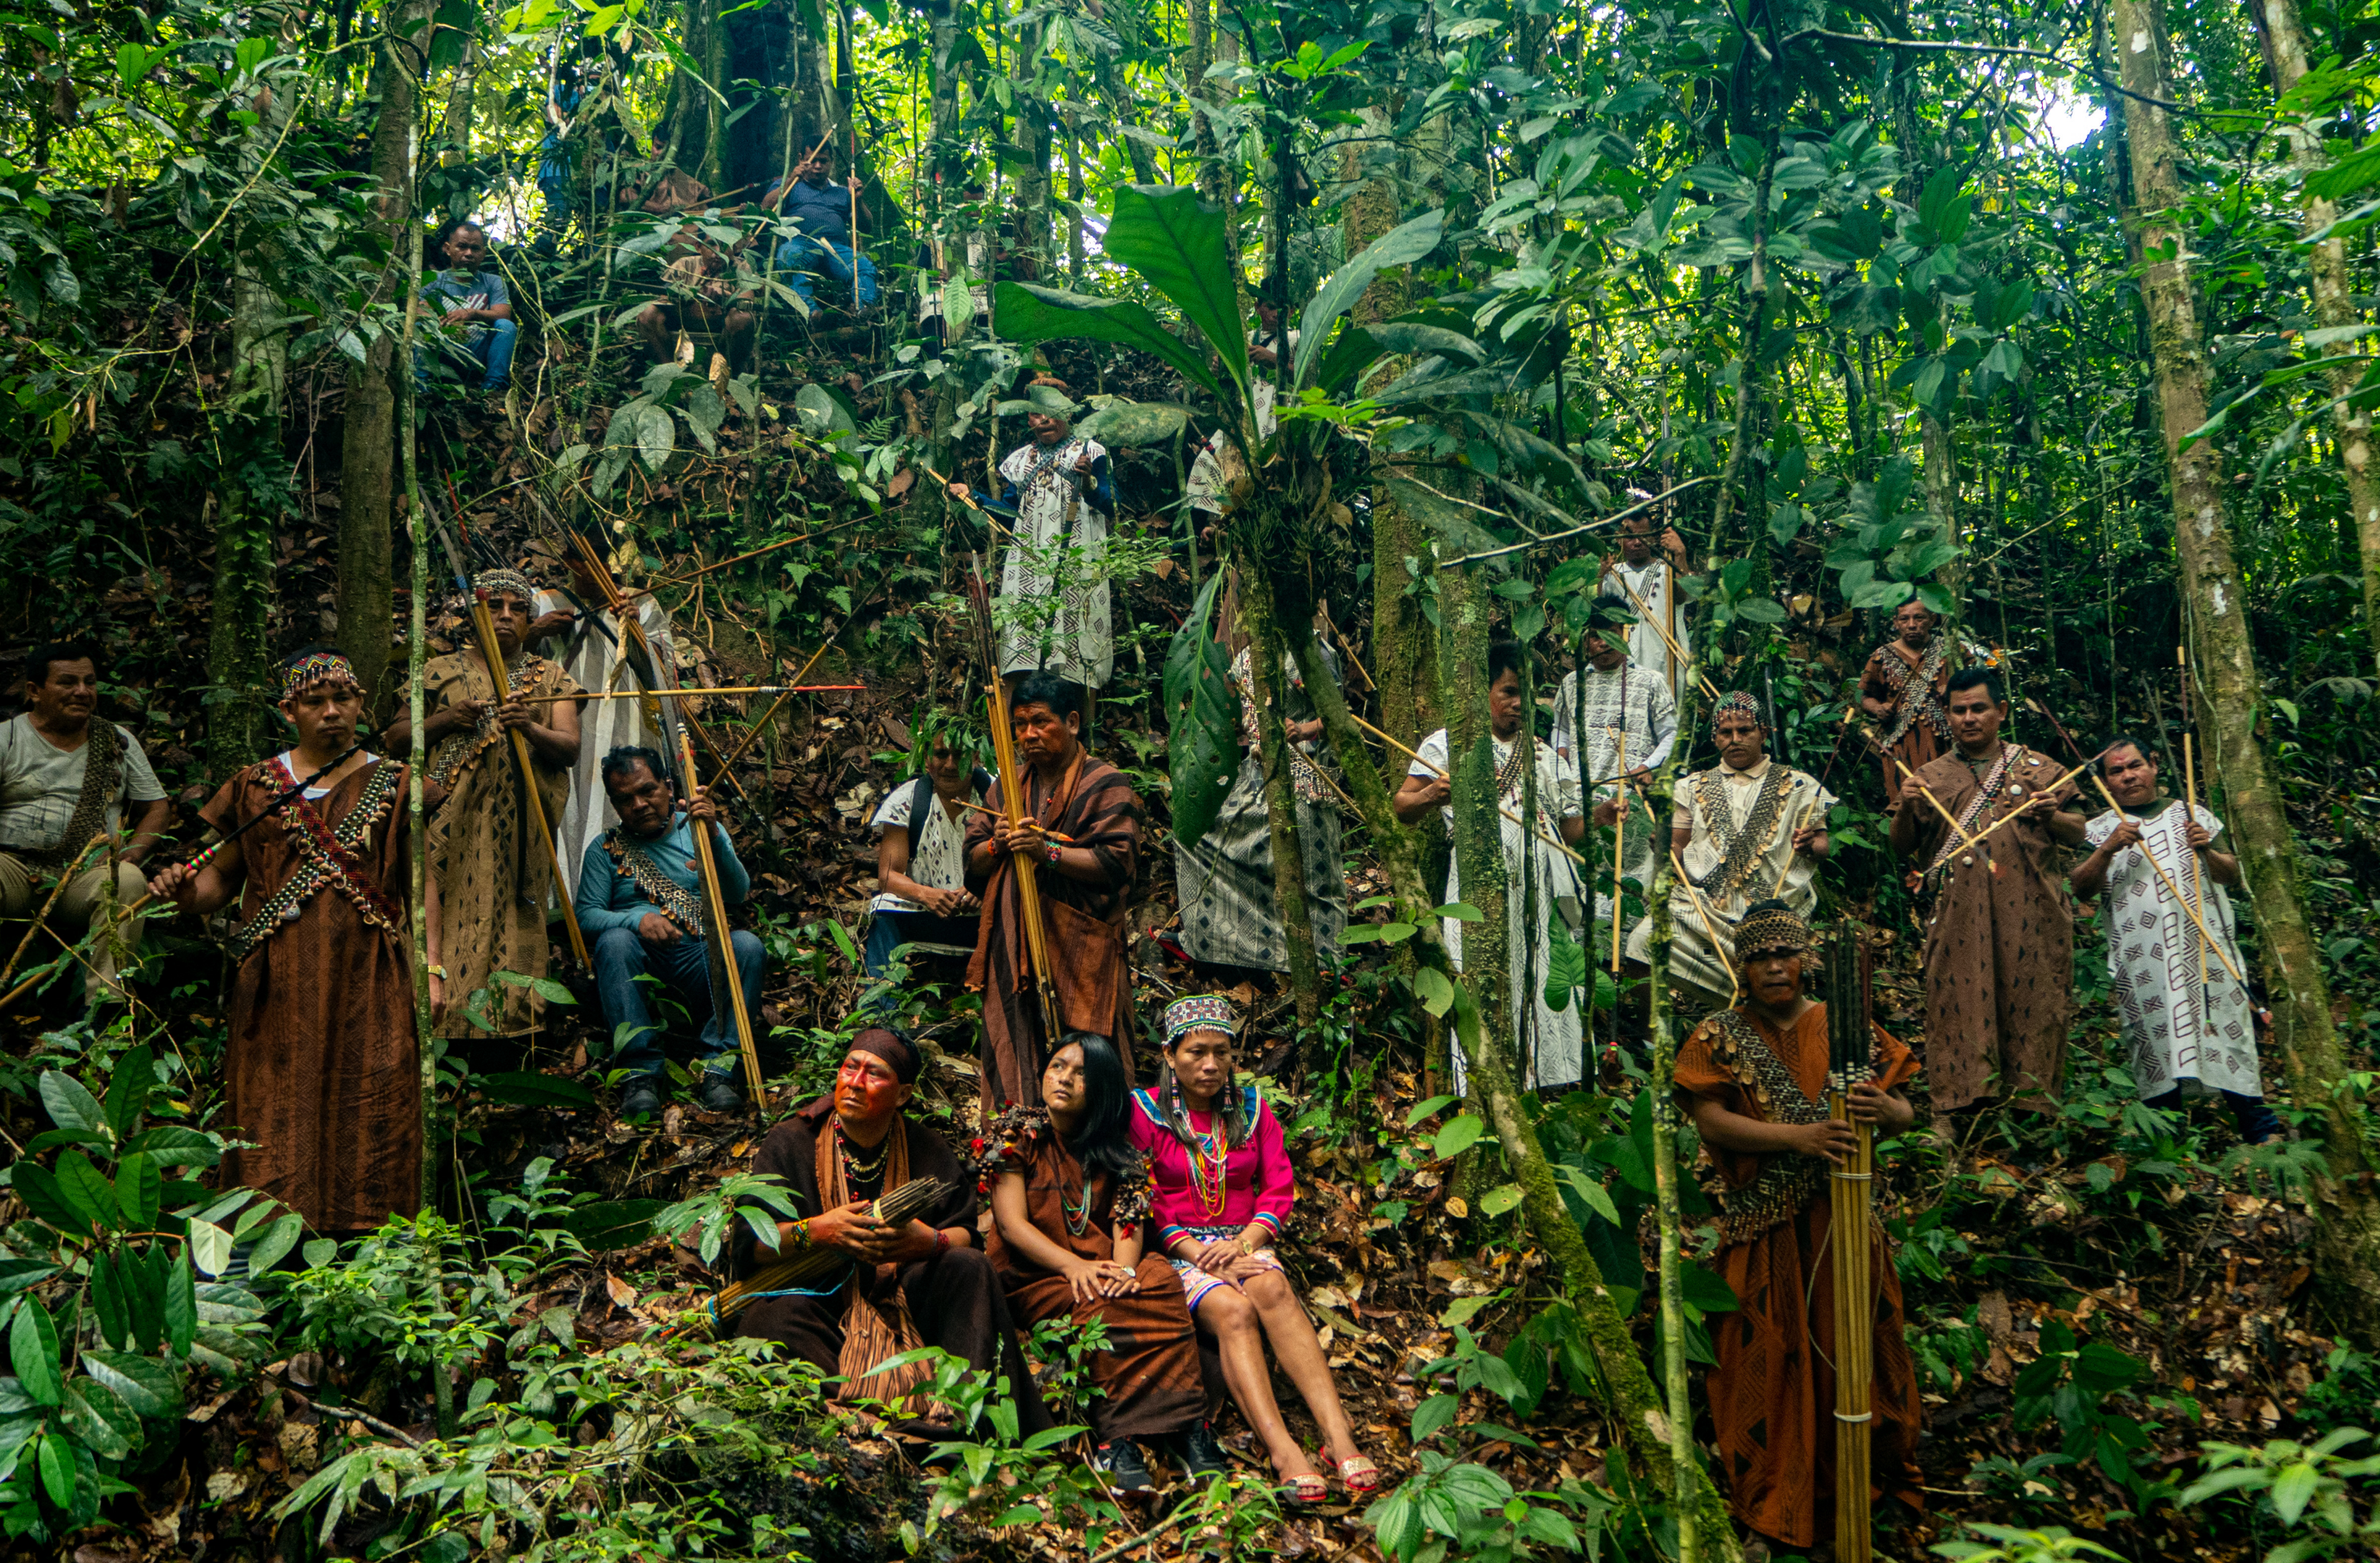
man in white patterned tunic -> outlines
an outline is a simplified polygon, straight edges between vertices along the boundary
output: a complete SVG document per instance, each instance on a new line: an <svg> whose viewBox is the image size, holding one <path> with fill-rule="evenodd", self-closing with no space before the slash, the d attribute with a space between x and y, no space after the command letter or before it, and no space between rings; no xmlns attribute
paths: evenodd
<svg viewBox="0 0 2380 1563"><path fill-rule="evenodd" d="M1506 934L1515 1043L1524 1063L1524 1088L1538 1090L1575 1084L1585 1076L1581 1006L1574 1001L1557 1013L1546 1003L1545 991L1554 936L1554 921L1578 903L1579 888L1571 859L1553 841L1575 842L1585 831L1578 771L1548 745L1524 733L1530 704L1521 685L1517 648L1503 642L1490 648L1489 710L1506 877ZM1425 739L1393 804L1401 820L1412 825L1438 807L1451 825L1450 734L1442 728ZM1463 967L1463 922L1451 917L1441 920L1448 955L1458 971ZM1535 759L1536 811L1533 829L1521 826L1531 751ZM1449 904L1462 900L1459 865L1450 858L1445 896ZM1466 1090L1464 1061L1459 1047L1453 1052L1455 1089ZM1522 939L1524 917L1534 927L1534 940Z"/></svg>
<svg viewBox="0 0 2380 1563"><path fill-rule="evenodd" d="M641 687L620 644L626 636L618 614L602 606L601 589L581 559L567 560L573 591L540 590L532 601L536 614L524 638L561 665L581 688L592 691L631 690ZM647 723L643 700L616 699L593 702L581 714L581 746L557 830L557 857L564 878L563 894L574 897L586 850L619 819L610 805L601 769L605 756L619 747L650 747L665 752L670 745ZM670 616L666 609L650 593L638 592L627 597L656 660L672 657Z"/></svg>
<svg viewBox="0 0 2380 1563"><path fill-rule="evenodd" d="M1002 564L999 655L1002 673L1014 683L1028 672L1045 672L1085 687L1087 729L1097 691L1109 681L1114 659L1110 585L1100 571L1116 504L1109 453L1097 442L1074 436L1067 418L1038 407L1026 415L1033 440L1011 452L1000 465L1003 491L997 499L953 482L953 496L970 500L1012 528ZM1072 400L1066 384L1045 374L1031 382Z"/></svg>
<svg viewBox="0 0 2380 1563"><path fill-rule="evenodd" d="M2159 794L2159 769L2144 744L2119 736L2101 755L2102 774L2121 810L2104 811L2084 827L2094 852L2072 870L2070 880L2079 896L2106 895L2104 921L2111 981L2138 1093L2144 1103L2162 1109L2180 1108L2186 1097L2222 1094L2244 1140L2257 1144L2279 1135L2279 1122L2263 1100L2251 997L2205 941L2173 891L2192 898L2225 956L2244 974L2226 887L2240 883L2238 857L2216 847L2224 824L2210 811Z"/></svg>
<svg viewBox="0 0 2380 1563"><path fill-rule="evenodd" d="M1674 529L1663 527L1657 536L1650 514L1639 514L1623 520L1619 537L1620 557L1609 562L1600 585L1600 595L1626 606L1637 618L1628 636L1628 658L1633 664L1659 677L1669 685L1673 699L1693 677L1693 648L1684 624L1678 585L1686 575L1687 549Z"/></svg>
<svg viewBox="0 0 2380 1563"><path fill-rule="evenodd" d="M1667 683L1638 669L1625 657L1618 633L1633 616L1599 603L1597 623L1582 637L1583 668L1565 676L1557 697L1552 743L1560 758L1580 766L1581 751L1572 732L1582 719L1585 735L1583 774L1595 803L1592 819L1598 828L1612 829L1620 820L1618 777L1624 766L1629 778L1628 819L1620 852L1622 873L1643 891L1650 888L1655 866L1653 818L1639 788L1670 757L1677 731L1675 705ZM1612 916L1609 878L1598 869L1595 915L1601 921Z"/></svg>
<svg viewBox="0 0 2380 1563"><path fill-rule="evenodd" d="M1737 1002L1735 928L1754 903L1779 899L1806 921L1816 907L1815 865L1828 854L1828 813L1836 800L1815 779L1766 756L1767 721L1756 697L1740 689L1719 698L1712 728L1721 764L1680 780L1670 846L1685 871L1672 890L1669 984L1717 1007ZM1633 932L1625 948L1631 959L1650 963L1652 922L1648 916Z"/></svg>

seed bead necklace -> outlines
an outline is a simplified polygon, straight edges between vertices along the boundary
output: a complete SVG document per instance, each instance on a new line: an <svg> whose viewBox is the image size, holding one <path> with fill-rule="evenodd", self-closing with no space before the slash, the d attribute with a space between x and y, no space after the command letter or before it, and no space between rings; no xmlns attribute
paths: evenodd
<svg viewBox="0 0 2380 1563"><path fill-rule="evenodd" d="M1222 1121L1220 1111L1210 1112L1211 1131L1202 1133L1193 1129L1193 1145L1188 1147L1191 1171L1200 1211L1210 1224L1221 1218L1228 1194L1228 1152L1222 1148Z"/></svg>
<svg viewBox="0 0 2380 1563"><path fill-rule="evenodd" d="M892 1150L892 1138L889 1133L880 1145L872 1161L863 1160L853 1153L839 1119L835 1124L836 1149L847 1184L880 1181Z"/></svg>

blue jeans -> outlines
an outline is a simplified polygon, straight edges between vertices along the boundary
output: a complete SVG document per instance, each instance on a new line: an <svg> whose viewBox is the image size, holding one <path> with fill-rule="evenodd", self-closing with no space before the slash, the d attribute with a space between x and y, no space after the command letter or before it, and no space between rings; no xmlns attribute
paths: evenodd
<svg viewBox="0 0 2380 1563"><path fill-rule="evenodd" d="M713 1003L710 990L707 942L689 937L660 944L648 942L633 928L602 929L592 952L600 998L607 1025L633 1027L613 1060L635 1074L656 1078L665 1072L661 1038L638 977L657 975L684 1000L692 1013L709 1012L699 1036L706 1069L722 1073L737 1068L741 1039L735 1034L732 1005ZM731 941L747 1012L758 1016L764 947L758 934L734 929Z"/></svg>
<svg viewBox="0 0 2380 1563"><path fill-rule="evenodd" d="M480 389L493 392L507 389L518 330L513 320L502 319L479 322L488 328L473 341L455 341L440 345L431 350L443 350L451 363L466 356L485 368ZM427 391L429 376L426 358L421 351L416 350L416 392Z"/></svg>
<svg viewBox="0 0 2380 1563"><path fill-rule="evenodd" d="M875 304L878 297L876 269L868 256L856 253L850 245L797 235L782 242L775 254L776 264L789 273L787 283L807 305L815 302L810 273L819 272L836 281L853 285L856 272L856 303L863 308Z"/></svg>

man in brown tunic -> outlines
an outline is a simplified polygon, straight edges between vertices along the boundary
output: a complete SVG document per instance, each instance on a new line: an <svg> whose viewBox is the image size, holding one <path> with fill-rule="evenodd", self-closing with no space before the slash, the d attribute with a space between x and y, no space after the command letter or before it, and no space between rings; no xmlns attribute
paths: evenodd
<svg viewBox="0 0 2380 1563"><path fill-rule="evenodd" d="M1087 1031L1114 1038L1130 1083L1130 1039L1137 1034L1125 955L1126 901L1136 873L1142 805L1116 768L1091 757L1080 742L1083 694L1079 687L1043 672L1025 678L1014 696L1011 709L1027 817L1012 832L997 781L987 796L990 813L969 816L967 869L970 884L982 884L983 916L966 985L984 994L985 1039L980 1053L982 1120L989 1125L1009 1105L1039 1106L1039 1083L1049 1046L1030 962L1015 857L1027 857L1037 865L1038 898L1047 932L1060 1031Z"/></svg>
<svg viewBox="0 0 2380 1563"><path fill-rule="evenodd" d="M1905 788L1890 837L1894 853L1923 871L1928 901L1924 954L1926 987L1925 1063L1936 1110L1954 1111L2000 1096L2039 1111L2052 1105L2061 1072L2071 986L2071 915L2052 850L2085 840L2077 792L2050 759L1998 736L2010 711L1998 671L1973 666L1950 677L1947 709L1955 747L1917 772Z"/></svg>
<svg viewBox="0 0 2380 1563"><path fill-rule="evenodd" d="M1949 635L1941 629L1939 618L1923 603L1913 600L1900 606L1893 617L1894 638L1872 653L1863 672L1860 691L1861 708L1880 725L1878 739L1885 794L1890 806L1898 808L1903 769L1912 775L1940 755L1951 736L1944 704L1949 678L1957 670L1958 655Z"/></svg>
<svg viewBox="0 0 2380 1563"><path fill-rule="evenodd" d="M149 888L189 913L210 914L240 898L239 923L228 944L235 969L226 1053L228 1128L259 1145L225 1157L224 1183L253 1187L299 1212L317 1233L366 1231L419 1206L421 1143L420 1090L407 900L409 870L406 767L362 750L354 740L365 697L346 659L327 648L312 648L285 664L281 708L298 732L298 747L236 773L201 812L210 828L227 834L280 802L270 814L202 864L173 864ZM433 971L442 937L434 888L427 917Z"/></svg>
<svg viewBox="0 0 2380 1563"><path fill-rule="evenodd" d="M844 1376L838 1398L896 1400L925 1381L925 1364L884 1372L881 1364L919 1345L938 1346L982 1372L1004 1375L1026 1435L1052 1425L1018 1347L1000 1280L977 1240L979 1208L975 1178L940 1136L904 1113L919 1070L918 1055L890 1031L869 1028L854 1038L830 1094L812 1101L770 1132L755 1155L754 1172L775 1175L793 1193L805 1218L776 1221L776 1249L762 1247L745 1223L739 1223L734 1260L740 1278L808 1247L835 1247L856 1261L840 1280L783 1292L761 1292L737 1321L739 1335L775 1340L827 1375ZM913 1179L931 1178L947 1185L935 1202L903 1226L888 1225L868 1213L875 1200ZM913 1404L895 1426L917 1436L946 1436L948 1419L934 1408Z"/></svg>

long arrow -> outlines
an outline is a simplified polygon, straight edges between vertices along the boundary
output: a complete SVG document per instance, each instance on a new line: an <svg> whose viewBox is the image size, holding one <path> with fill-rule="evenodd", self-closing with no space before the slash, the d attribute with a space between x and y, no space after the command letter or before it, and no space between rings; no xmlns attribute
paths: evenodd
<svg viewBox="0 0 2380 1563"><path fill-rule="evenodd" d="M712 842L713 821L691 820L698 864L706 893L708 915L705 919L716 956L722 963L753 1101L761 1103L762 1079L753 1032L737 966ZM689 788L689 804L698 782L690 737L681 729L678 733L679 756Z"/></svg>
<svg viewBox="0 0 2380 1563"><path fill-rule="evenodd" d="M552 830L545 812L528 739L518 729L507 729L528 816L550 868L574 957L581 967L592 967L589 954L566 887ZM499 707L510 697L509 677L490 608L488 591L478 586L451 528L440 521L433 510L429 518L447 554L459 589L470 596L472 620Z"/></svg>

